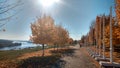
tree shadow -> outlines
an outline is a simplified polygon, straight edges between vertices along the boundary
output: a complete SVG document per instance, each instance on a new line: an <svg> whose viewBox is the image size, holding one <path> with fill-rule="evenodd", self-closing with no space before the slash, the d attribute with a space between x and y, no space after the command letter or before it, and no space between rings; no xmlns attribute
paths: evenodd
<svg viewBox="0 0 120 68"><path fill-rule="evenodd" d="M49 51L53 54L51 56L47 56L41 57L43 56L39 57L31 57L27 59L24 59L19 62L18 62L17 66L18 64L17 68L64 68L64 64L65 66L66 62L60 58L63 56L73 56L74 50L76 49L60 49L56 51L54 50Z"/></svg>
<svg viewBox="0 0 120 68"><path fill-rule="evenodd" d="M61 68L61 67L65 62L62 60L60 60L61 56L59 55L53 55L51 56L37 57L33 57L26 59L22 60L18 63L18 67L16 68Z"/></svg>

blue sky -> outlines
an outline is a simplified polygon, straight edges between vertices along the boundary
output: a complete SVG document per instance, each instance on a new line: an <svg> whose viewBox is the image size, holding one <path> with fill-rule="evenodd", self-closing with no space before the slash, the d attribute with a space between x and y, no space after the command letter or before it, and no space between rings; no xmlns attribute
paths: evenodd
<svg viewBox="0 0 120 68"><path fill-rule="evenodd" d="M54 19L56 24L60 24L69 31L70 35L73 39L77 39L77 40L81 38L81 35L86 34L89 30L89 26L91 22L95 20L96 16L105 13L107 15L109 14L109 10L110 6L114 6L114 0L61 0L61 2L60 3L56 3L53 5L49 7L45 8L42 7L40 3L39 4L37 0L23 0L21 1L25 4L16 8L10 12L9 13L9 14L13 14L18 11L20 12L17 15L10 19L5 21L0 21L2 23L8 22L7 23L7 24L0 29L4 29L5 27L6 31L5 32L1 31L0 32L0 39L4 39L19 40L28 40L30 35L31 35L30 23L34 22L36 19L36 17L39 17L43 12L48 14L52 16ZM11 2L15 2L17 0L10 0ZM4 14L0 16L0 17L5 16Z"/></svg>

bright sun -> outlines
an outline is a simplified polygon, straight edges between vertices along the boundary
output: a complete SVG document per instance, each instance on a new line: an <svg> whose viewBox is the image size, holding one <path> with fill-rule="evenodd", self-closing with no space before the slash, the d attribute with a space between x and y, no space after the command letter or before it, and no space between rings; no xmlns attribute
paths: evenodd
<svg viewBox="0 0 120 68"><path fill-rule="evenodd" d="M53 5L54 3L58 3L60 1L58 0L40 0L40 4L45 7L48 7Z"/></svg>

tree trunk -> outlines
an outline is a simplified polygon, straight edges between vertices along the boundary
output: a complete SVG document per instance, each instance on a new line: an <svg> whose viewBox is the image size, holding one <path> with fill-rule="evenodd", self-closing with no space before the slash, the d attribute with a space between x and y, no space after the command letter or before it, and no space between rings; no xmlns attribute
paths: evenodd
<svg viewBox="0 0 120 68"><path fill-rule="evenodd" d="M42 44L42 49L43 51L42 56L44 56L44 44Z"/></svg>
<svg viewBox="0 0 120 68"><path fill-rule="evenodd" d="M58 50L58 44L57 46L57 52Z"/></svg>
<svg viewBox="0 0 120 68"><path fill-rule="evenodd" d="M55 43L54 45L54 52L55 50Z"/></svg>
<svg viewBox="0 0 120 68"><path fill-rule="evenodd" d="M67 49L69 49L70 45L69 43L67 46Z"/></svg>

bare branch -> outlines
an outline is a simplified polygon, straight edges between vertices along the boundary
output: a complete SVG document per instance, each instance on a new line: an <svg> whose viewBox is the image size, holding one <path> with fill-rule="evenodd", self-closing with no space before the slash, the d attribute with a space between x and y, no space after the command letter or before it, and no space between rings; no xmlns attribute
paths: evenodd
<svg viewBox="0 0 120 68"><path fill-rule="evenodd" d="M1 8L1 10L3 9L6 9L6 10L1 11L0 14L2 14L8 12L10 10L14 9L15 7L22 5L23 3L20 3L20 1L18 1L17 3L14 3L15 5L12 4ZM10 8L7 7L11 6ZM7 9L6 9L7 8Z"/></svg>

